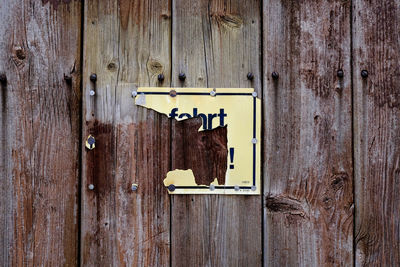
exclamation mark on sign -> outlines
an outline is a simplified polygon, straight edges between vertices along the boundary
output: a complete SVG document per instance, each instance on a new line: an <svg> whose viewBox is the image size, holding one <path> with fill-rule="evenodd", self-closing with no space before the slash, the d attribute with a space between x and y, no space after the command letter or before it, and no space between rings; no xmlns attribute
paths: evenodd
<svg viewBox="0 0 400 267"><path fill-rule="evenodd" d="M234 169L233 161L234 157L234 148L230 148L230 160L231 164L230 165L230 169Z"/></svg>

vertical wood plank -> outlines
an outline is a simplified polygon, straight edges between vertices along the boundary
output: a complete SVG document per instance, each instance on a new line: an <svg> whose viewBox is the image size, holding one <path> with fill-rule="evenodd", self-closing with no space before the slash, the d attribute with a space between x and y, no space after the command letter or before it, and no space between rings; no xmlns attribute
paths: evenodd
<svg viewBox="0 0 400 267"><path fill-rule="evenodd" d="M261 96L261 61L260 57L261 39L260 11L261 5L259 1L221 1L173 0L172 51L172 86L177 87L254 87ZM172 266L254 266L261 265L261 198L257 196L190 195L174 195L172 199L171 214L171 260ZM172 170L180 166L184 157L190 157L189 153L184 155L180 154L193 144L184 141L182 129L173 122L172 135ZM195 127L197 121L193 120L179 123L185 127ZM252 82L246 79L247 72L253 72L255 78ZM177 75L183 71L187 77L184 82L179 80Z"/></svg>
<svg viewBox="0 0 400 267"><path fill-rule="evenodd" d="M5 1L0 4L0 37L0 73L5 74L8 82L2 82L0 88L0 235L0 261L2 266L76 266L78 259L78 184L79 150L80 62L81 6L80 2L61 3L57 5L56 0L46 4L41 1ZM67 83L64 79L64 75L71 76L71 82Z"/></svg>
<svg viewBox="0 0 400 267"><path fill-rule="evenodd" d="M352 246L353 234L352 153L350 39L350 1L311 1L265 0L263 8L264 36L263 48L265 137L264 146L264 224L264 254L265 266L319 266L332 265L351 266L353 262ZM343 79L337 76L337 69L341 69L345 72ZM275 70L279 75L279 79L273 79L271 75Z"/></svg>
<svg viewBox="0 0 400 267"><path fill-rule="evenodd" d="M364 1L354 0L353 5L353 46L354 72L353 76L354 92L354 140L356 220L355 231L356 237L356 266L396 266L400 265L400 148L400 83L399 79L400 41L399 35L400 17L400 1ZM360 75L362 70L368 70L369 76L364 78Z"/></svg>
<svg viewBox="0 0 400 267"><path fill-rule="evenodd" d="M167 119L151 111L135 106L131 93L138 86L169 86L171 64L170 49L170 4L168 0L152 1L114 1L92 0L85 3L85 14L83 91L84 111L83 109L84 139L91 133L96 139L96 148L90 151L83 148L83 155L81 264L93 266L165 266L169 264L169 198L162 181L169 168L170 125ZM93 83L88 79L92 73L97 73L97 82ZM157 76L162 73L166 76L163 83L158 82ZM131 190L132 183L139 184L136 191ZM94 190L87 189L90 184L94 184ZM96 95L90 96L89 91L94 90Z"/></svg>

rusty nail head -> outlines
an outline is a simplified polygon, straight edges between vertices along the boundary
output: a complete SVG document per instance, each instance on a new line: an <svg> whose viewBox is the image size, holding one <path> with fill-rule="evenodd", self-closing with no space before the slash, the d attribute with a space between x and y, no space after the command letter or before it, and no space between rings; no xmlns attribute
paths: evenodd
<svg viewBox="0 0 400 267"><path fill-rule="evenodd" d="M93 190L94 189L94 185L93 184L89 184L88 187L89 190Z"/></svg>
<svg viewBox="0 0 400 267"><path fill-rule="evenodd" d="M90 76L90 81L92 82L96 82L97 80L97 75L94 73L93 72Z"/></svg>
<svg viewBox="0 0 400 267"><path fill-rule="evenodd" d="M278 73L274 71L274 73L273 71L271 75L272 77L272 78L276 80L277 79L279 78L279 74Z"/></svg>
<svg viewBox="0 0 400 267"><path fill-rule="evenodd" d="M340 69L337 71L337 75L339 78L343 78L344 77L344 73L342 69Z"/></svg>
<svg viewBox="0 0 400 267"><path fill-rule="evenodd" d="M363 78L367 78L368 76L368 71L367 70L363 70L361 71L361 75Z"/></svg>
<svg viewBox="0 0 400 267"><path fill-rule="evenodd" d="M5 73L0 73L0 81L3 85L4 84L7 82L7 77Z"/></svg>
<svg viewBox="0 0 400 267"><path fill-rule="evenodd" d="M64 75L64 80L65 80L67 84L71 84L72 80L72 79L71 75Z"/></svg>
<svg viewBox="0 0 400 267"><path fill-rule="evenodd" d="M176 97L177 93L175 90L171 90L169 93L170 96L172 97Z"/></svg>
<svg viewBox="0 0 400 267"><path fill-rule="evenodd" d="M162 82L164 79L164 75L163 74L159 74L158 77L158 81Z"/></svg>
<svg viewBox="0 0 400 267"><path fill-rule="evenodd" d="M167 188L168 188L168 190L172 192L175 191L176 188L174 184L170 184Z"/></svg>
<svg viewBox="0 0 400 267"><path fill-rule="evenodd" d="M180 81L184 81L186 78L186 77L185 73L181 72L180 74L179 72L179 79Z"/></svg>
<svg viewBox="0 0 400 267"><path fill-rule="evenodd" d="M247 79L251 81L254 79L254 76L252 72L249 72L247 75Z"/></svg>

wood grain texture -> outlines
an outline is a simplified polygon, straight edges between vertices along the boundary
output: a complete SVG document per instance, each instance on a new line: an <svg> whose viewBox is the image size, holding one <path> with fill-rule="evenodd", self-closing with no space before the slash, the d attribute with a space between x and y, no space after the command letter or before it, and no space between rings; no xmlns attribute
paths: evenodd
<svg viewBox="0 0 400 267"><path fill-rule="evenodd" d="M5 1L0 4L0 72L7 76L7 83L2 83L0 90L0 257L0 266L75 266L78 262L78 201L79 135L80 77L80 50L81 6L79 2L58 5L57 10L54 6L38 1ZM70 75L72 80L67 84L63 75Z"/></svg>
<svg viewBox="0 0 400 267"><path fill-rule="evenodd" d="M92 134L96 140L96 148L90 151L83 148L82 185L82 211L81 262L82 266L165 266L169 264L169 198L162 181L169 168L170 150L170 124L167 118L152 111L135 106L131 93L138 86L169 86L171 65L170 48L171 38L170 5L169 1L107 1L99 0L85 2L85 24L84 43L83 98L84 104L83 113L83 139ZM98 78L95 84L89 80L91 73L96 73ZM157 77L161 72L166 76L163 83L158 82ZM131 190L131 183L139 184L136 192ZM89 184L94 184L94 190L87 189ZM95 96L89 96L90 90L95 90Z"/></svg>
<svg viewBox="0 0 400 267"><path fill-rule="evenodd" d="M264 203L264 266L351 266L353 262L353 189L351 105L350 32L350 1L312 1L266 0L263 5L264 39L263 45L264 83ZM337 69L343 69L344 78L337 78ZM273 79L270 74L274 71L279 73L279 79Z"/></svg>
<svg viewBox="0 0 400 267"><path fill-rule="evenodd" d="M261 95L261 60L260 56L261 40L260 9L262 4L258 1L220 1L174 0L173 4L172 31L172 86L177 87L246 87L253 87ZM259 196L188 195L173 195L172 199L171 214L171 266L261 266L261 200ZM184 132L173 121L172 134L172 169L176 168L182 164L182 151L193 145L189 139L182 143ZM194 120L188 120L183 128L196 127ZM253 82L246 79L247 72L253 72L255 77ZM179 80L177 75L183 71L187 77L184 82ZM184 157L193 157L193 154L187 153Z"/></svg>
<svg viewBox="0 0 400 267"><path fill-rule="evenodd" d="M400 266L400 261L400 145L400 83L399 79L400 71L400 39L399 35L400 17L400 1L363 1L355 0L353 4L353 52L354 72L353 76L354 92L354 128L355 192L356 214L355 222L356 266ZM370 75L364 79L360 74L362 70L367 70Z"/></svg>

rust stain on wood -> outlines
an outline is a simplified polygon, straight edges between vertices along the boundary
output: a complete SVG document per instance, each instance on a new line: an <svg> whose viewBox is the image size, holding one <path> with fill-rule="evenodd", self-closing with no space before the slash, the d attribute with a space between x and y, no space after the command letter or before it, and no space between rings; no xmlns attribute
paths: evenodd
<svg viewBox="0 0 400 267"><path fill-rule="evenodd" d="M113 170L112 166L115 164L116 157L114 144L114 128L112 124L99 123L98 119L86 124L88 124L89 135L90 134L95 137L96 148L90 151L87 151L87 177L91 177L92 180L87 182L94 184L95 188L94 189L98 198L101 199L114 189L113 186Z"/></svg>
<svg viewBox="0 0 400 267"><path fill-rule="evenodd" d="M86 203L92 203L91 211L85 211L93 216L90 228L85 232L82 253L83 265L94 261L101 264L120 262L149 266L165 266L165 257L169 252L168 240L169 236L168 212L168 193L163 184L163 178L168 170L167 164L169 157L169 135L162 134L160 130L169 130L168 128L158 127L154 129L160 121L150 117L162 118L150 110L148 120L139 123L119 124L104 123L94 120L86 123L88 132L96 138L96 149L85 151L87 161L85 191ZM131 191L131 185L134 181L139 186L136 191ZM94 190L87 190L87 184L94 183ZM106 249L115 242L116 248ZM166 125L167 118L163 118L161 122ZM157 224L153 223L156 218L160 220ZM114 232L115 227L118 227L118 231ZM103 207L113 207L109 210ZM111 257L101 257L107 254ZM153 258L149 255L159 255ZM114 234L118 237L115 241Z"/></svg>
<svg viewBox="0 0 400 267"><path fill-rule="evenodd" d="M194 174L196 183L200 185L210 185L216 177L220 185L225 184L225 177L227 166L227 127L219 127L212 130L198 131L202 124L201 118L195 118L184 121L176 122L175 126L181 133L181 140L176 140L180 143L191 144L184 147L176 160L177 164L175 169L191 169ZM123 155L114 155L114 150L113 135L115 130L111 124L105 124L98 121L86 122L89 134L95 137L96 143L96 148L87 152L87 177L93 177L87 182L94 184L95 188L94 190L100 199L112 189L112 168L107 167L115 161L117 156ZM166 173L162 173L159 178L159 182L162 183L162 179L166 177ZM162 137L156 136L155 143L161 142ZM131 125L135 128L141 128L141 123L137 126ZM170 159L159 159L166 162ZM163 144L168 146L170 144Z"/></svg>
<svg viewBox="0 0 400 267"><path fill-rule="evenodd" d="M218 184L222 185L225 184L225 177L227 166L227 155L228 151L227 146L227 127L219 127L213 130L199 131L198 130L202 125L202 121L200 117L174 123L176 136L174 142L178 146L174 149L179 152L175 154L175 169L192 169L196 183L200 185L209 185L216 177L218 180Z"/></svg>

